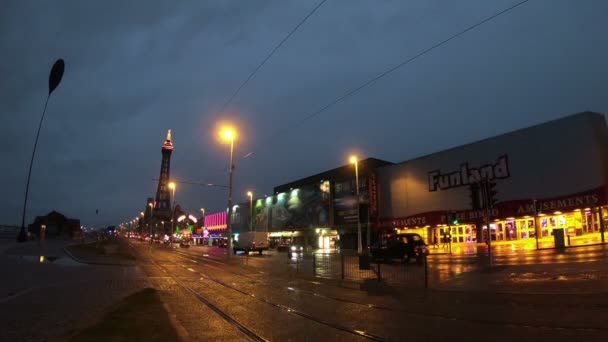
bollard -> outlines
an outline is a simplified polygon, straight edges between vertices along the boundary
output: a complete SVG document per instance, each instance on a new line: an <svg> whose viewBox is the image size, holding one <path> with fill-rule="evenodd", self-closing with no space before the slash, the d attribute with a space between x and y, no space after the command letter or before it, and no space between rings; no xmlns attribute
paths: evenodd
<svg viewBox="0 0 608 342"><path fill-rule="evenodd" d="M344 254L341 254L341 279L343 280L345 278L344 269Z"/></svg>
<svg viewBox="0 0 608 342"><path fill-rule="evenodd" d="M313 277L316 277L316 255L317 254L313 253L312 265L313 269Z"/></svg>
<svg viewBox="0 0 608 342"><path fill-rule="evenodd" d="M424 258L424 284L425 289L428 289L428 270L427 255L425 255Z"/></svg>

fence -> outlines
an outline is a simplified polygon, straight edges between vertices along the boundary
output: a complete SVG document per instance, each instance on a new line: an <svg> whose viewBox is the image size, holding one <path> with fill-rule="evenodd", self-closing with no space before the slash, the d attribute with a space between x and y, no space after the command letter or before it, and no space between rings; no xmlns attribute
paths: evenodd
<svg viewBox="0 0 608 342"><path fill-rule="evenodd" d="M428 287L428 266L426 262L426 258L420 263L412 263L408 264L396 263L380 263L370 262L368 267L361 267L359 256L335 253L317 253L310 255L295 255L288 259L286 264L293 272L304 275L329 279L357 281L367 281L374 280L397 286L424 288Z"/></svg>

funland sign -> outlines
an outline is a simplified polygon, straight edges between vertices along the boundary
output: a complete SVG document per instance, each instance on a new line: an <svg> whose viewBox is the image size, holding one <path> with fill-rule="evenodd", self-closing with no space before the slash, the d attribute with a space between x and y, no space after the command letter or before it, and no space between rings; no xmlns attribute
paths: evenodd
<svg viewBox="0 0 608 342"><path fill-rule="evenodd" d="M507 154L499 157L496 163L482 165L478 167L470 167L468 163L463 163L458 171L443 173L439 170L433 170L428 173L428 182L429 192L433 192L439 190L445 190L468 185L479 182L485 179L490 180L507 178L510 176L508 159Z"/></svg>

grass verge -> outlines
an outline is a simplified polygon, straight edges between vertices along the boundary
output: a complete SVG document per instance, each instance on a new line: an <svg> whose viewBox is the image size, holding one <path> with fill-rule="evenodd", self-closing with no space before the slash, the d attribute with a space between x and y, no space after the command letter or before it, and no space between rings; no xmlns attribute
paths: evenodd
<svg viewBox="0 0 608 342"><path fill-rule="evenodd" d="M73 342L90 341L179 341L180 339L172 325L167 312L164 307L156 290L150 288L146 288L125 298L113 309L102 317L100 321L93 325L72 335L68 340Z"/></svg>

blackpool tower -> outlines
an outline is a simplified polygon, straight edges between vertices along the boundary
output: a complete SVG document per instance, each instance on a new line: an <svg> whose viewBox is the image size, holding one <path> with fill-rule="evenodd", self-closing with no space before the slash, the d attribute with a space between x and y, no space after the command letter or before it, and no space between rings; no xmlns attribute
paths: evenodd
<svg viewBox="0 0 608 342"><path fill-rule="evenodd" d="M171 200L168 185L170 177L170 160L173 149L171 131L169 128L166 139L162 146L162 159L160 171L160 175L155 199L153 216L160 218L167 218L171 217Z"/></svg>

